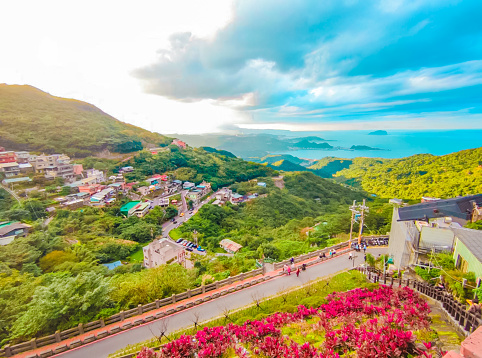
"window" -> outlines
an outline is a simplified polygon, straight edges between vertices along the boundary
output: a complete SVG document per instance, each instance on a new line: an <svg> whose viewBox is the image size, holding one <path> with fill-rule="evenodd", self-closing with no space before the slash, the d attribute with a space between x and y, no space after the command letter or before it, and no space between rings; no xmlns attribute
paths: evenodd
<svg viewBox="0 0 482 358"><path fill-rule="evenodd" d="M463 273L467 272L468 266L468 262L459 254L457 258L456 266L458 270L459 268Z"/></svg>

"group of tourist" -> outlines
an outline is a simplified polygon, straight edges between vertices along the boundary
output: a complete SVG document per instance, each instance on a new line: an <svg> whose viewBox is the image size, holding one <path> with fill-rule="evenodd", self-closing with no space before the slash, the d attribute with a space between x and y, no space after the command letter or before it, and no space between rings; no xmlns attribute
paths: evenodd
<svg viewBox="0 0 482 358"><path fill-rule="evenodd" d="M295 272L297 276L298 278L302 269L304 272L306 269L306 265L304 262L301 266L301 268L298 266L297 268L294 263L294 259L293 256L290 260L291 265L286 265L286 263L283 267L283 272L286 273L288 274L286 275L291 275L291 272Z"/></svg>

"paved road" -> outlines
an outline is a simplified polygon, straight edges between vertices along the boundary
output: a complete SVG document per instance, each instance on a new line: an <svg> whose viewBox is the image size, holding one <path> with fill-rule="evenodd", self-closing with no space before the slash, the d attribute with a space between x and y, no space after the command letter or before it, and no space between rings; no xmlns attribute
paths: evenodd
<svg viewBox="0 0 482 358"><path fill-rule="evenodd" d="M83 358L88 357L105 358L110 354L131 344L142 342L160 334L161 327L167 327L167 333L192 326L195 315L199 315L199 322L220 316L227 310L234 310L245 306L253 302L253 297L257 299L274 295L281 291L304 284L309 281L353 267L353 263L346 254L310 267L298 277L295 275L279 277L246 289L241 290L183 311L177 313L170 316L120 333L64 353L56 356L64 358ZM386 253L387 248L375 248L366 250L375 255ZM363 253L355 253L355 267L363 262Z"/></svg>
<svg viewBox="0 0 482 358"><path fill-rule="evenodd" d="M176 223L172 221L167 222L162 225L163 237L169 237L169 232L176 228L196 214L199 209L206 204L213 198L214 194L212 195L196 206L193 207L193 210L187 212L187 206L185 211L181 210L179 214L184 211L184 216L179 215L174 218ZM188 191L187 191L181 196L184 198ZM182 201L185 202L185 200Z"/></svg>

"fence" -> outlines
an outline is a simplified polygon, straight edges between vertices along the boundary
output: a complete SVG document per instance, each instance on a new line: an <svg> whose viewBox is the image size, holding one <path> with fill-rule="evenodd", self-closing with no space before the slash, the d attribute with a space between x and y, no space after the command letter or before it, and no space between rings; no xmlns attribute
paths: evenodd
<svg viewBox="0 0 482 358"><path fill-rule="evenodd" d="M170 297L158 300L129 310L123 311L106 318L84 324L80 324L76 327L62 331L58 331L54 334L47 336L32 339L32 340L14 345L8 345L0 350L0 357L8 357L31 350L39 348L55 343L59 343L63 341L112 324L119 323L119 325L88 336L81 340L77 339L67 344L58 347L54 350L47 350L39 355L33 354L28 358L44 357L48 357L110 335L159 318L221 296L250 286L272 278L271 276L267 276L242 284L236 286L186 304L178 306L157 314L129 322L121 323L125 320L162 307L173 304L182 300L206 293L245 279L263 274L263 268L259 268L254 270L231 277L178 294L174 294ZM337 250L336 256L351 250L350 248L338 252L340 249L348 246L348 241L330 247L293 258L295 262L301 262L318 256L323 253L327 253L331 250ZM286 264L290 264L290 259L274 264L275 270L282 268ZM313 261L306 264L310 266L318 262Z"/></svg>
<svg viewBox="0 0 482 358"><path fill-rule="evenodd" d="M412 288L429 297L439 302L443 309L452 320L454 324L458 326L465 335L467 336L474 331L480 326L482 326L482 320L480 316L472 312L467 311L465 304L459 302L450 294L444 291L438 289L424 282L412 279L393 278L383 274L380 270L373 268L362 268L360 267L356 269L365 274L369 280L376 283L377 282L392 286L397 285L399 287L404 286Z"/></svg>

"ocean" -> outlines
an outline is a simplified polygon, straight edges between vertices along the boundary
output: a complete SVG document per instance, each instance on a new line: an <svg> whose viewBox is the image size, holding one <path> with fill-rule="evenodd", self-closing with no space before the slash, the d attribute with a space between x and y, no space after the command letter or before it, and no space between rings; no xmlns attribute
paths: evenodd
<svg viewBox="0 0 482 358"><path fill-rule="evenodd" d="M327 140L329 144L335 147L344 147L349 148L353 145L363 145L382 149L384 150L294 150L272 153L275 154L290 154L299 158L314 159L320 159L324 157L337 157L344 158L365 157L398 158L427 153L435 155L443 155L466 149L482 147L482 130L443 130L437 131L423 130L417 131L395 130L387 131L389 135L369 135L370 131L337 131L315 132L283 132L283 134L292 137L317 136Z"/></svg>

